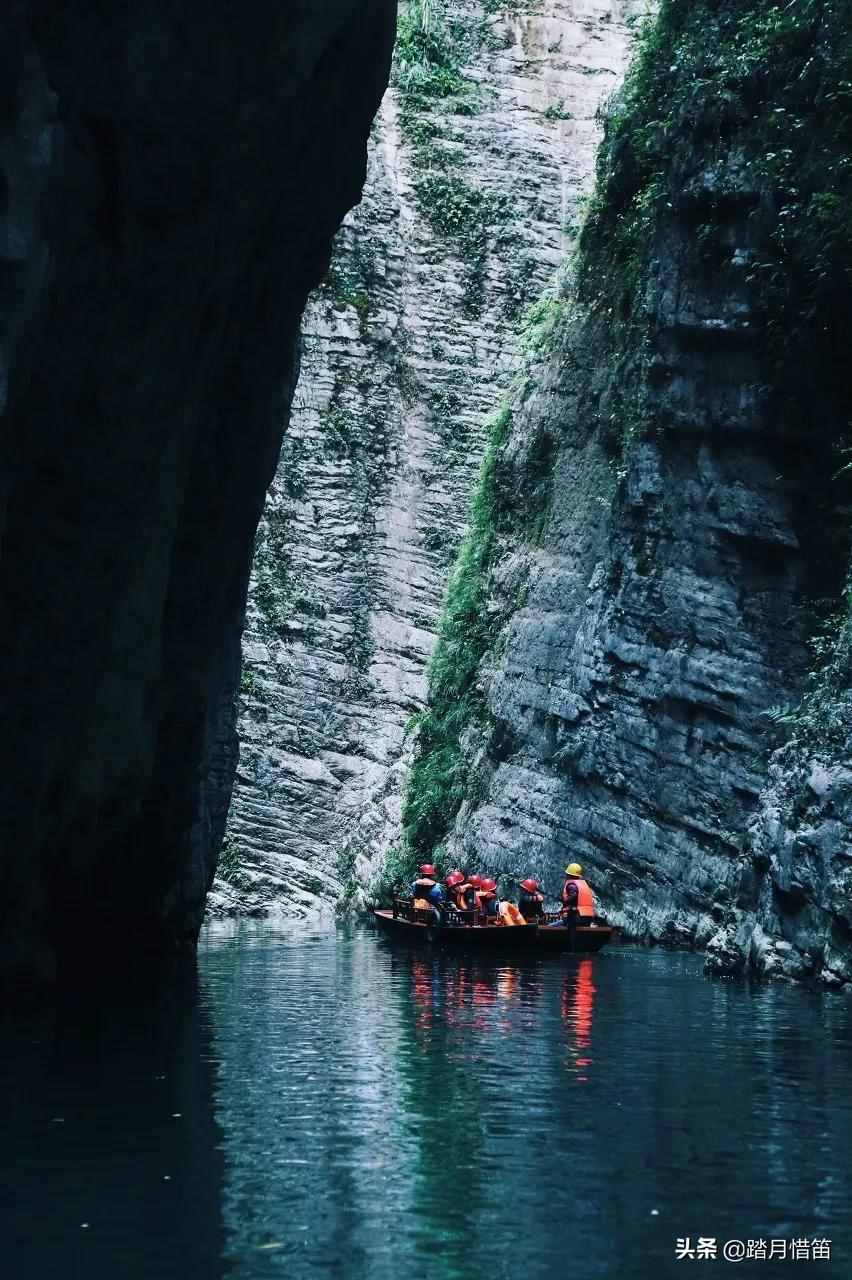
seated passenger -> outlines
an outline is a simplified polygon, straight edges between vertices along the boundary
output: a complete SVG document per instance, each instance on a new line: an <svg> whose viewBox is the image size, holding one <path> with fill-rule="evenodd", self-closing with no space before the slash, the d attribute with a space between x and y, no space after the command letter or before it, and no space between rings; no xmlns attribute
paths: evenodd
<svg viewBox="0 0 852 1280"><path fill-rule="evenodd" d="M481 885L477 895L479 908L489 920L497 917L499 908L496 892L496 880L484 876L481 880Z"/></svg>
<svg viewBox="0 0 852 1280"><path fill-rule="evenodd" d="M482 909L481 899L482 877L478 874L474 873L469 876L465 885L461 887L465 905L465 910L479 913Z"/></svg>
<svg viewBox="0 0 852 1280"><path fill-rule="evenodd" d="M479 877L472 876L470 877L464 877L463 882L457 885L454 891L457 905L460 910L467 911L471 911L475 909L476 905L476 891L477 887L474 883L474 880L480 881Z"/></svg>
<svg viewBox="0 0 852 1280"><path fill-rule="evenodd" d="M463 909L459 897L459 891L466 882L463 873L459 870L452 870L444 879L444 886L448 900L453 906Z"/></svg>
<svg viewBox="0 0 852 1280"><path fill-rule="evenodd" d="M410 885L414 908L425 909L432 905L428 900L430 892L437 884L437 870L433 864L422 864L418 869L418 875Z"/></svg>
<svg viewBox="0 0 852 1280"><path fill-rule="evenodd" d="M443 919L442 911L445 904L445 895L441 885L436 883L429 891L428 896L428 902L434 909L439 919Z"/></svg>
<svg viewBox="0 0 852 1280"><path fill-rule="evenodd" d="M522 891L519 902L519 908L523 916L528 922L540 919L544 914L544 897L540 890L540 884L533 878L528 878L518 883Z"/></svg>

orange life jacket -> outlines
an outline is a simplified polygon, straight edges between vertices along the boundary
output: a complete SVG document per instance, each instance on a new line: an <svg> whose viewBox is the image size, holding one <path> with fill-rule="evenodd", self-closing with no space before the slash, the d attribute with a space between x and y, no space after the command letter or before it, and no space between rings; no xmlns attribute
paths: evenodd
<svg viewBox="0 0 852 1280"><path fill-rule="evenodd" d="M576 907L578 915L583 918L593 919L595 913L594 898L591 888L584 879L577 877L570 877L564 884L574 883L577 889L577 900Z"/></svg>
<svg viewBox="0 0 852 1280"><path fill-rule="evenodd" d="M455 887L453 891L456 905L459 910L465 910L472 909L476 906L475 897L475 892L472 886L467 881ZM471 903L468 907L467 897L471 897Z"/></svg>
<svg viewBox="0 0 852 1280"><path fill-rule="evenodd" d="M505 925L513 926L526 924L526 921L515 904L509 901L500 901L498 910L500 918Z"/></svg>

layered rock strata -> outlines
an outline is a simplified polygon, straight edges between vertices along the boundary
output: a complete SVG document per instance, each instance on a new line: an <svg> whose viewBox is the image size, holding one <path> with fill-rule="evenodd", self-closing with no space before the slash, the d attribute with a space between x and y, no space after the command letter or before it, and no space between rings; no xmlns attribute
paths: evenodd
<svg viewBox="0 0 852 1280"><path fill-rule="evenodd" d="M609 0L498 4L450 0L432 6L432 26L422 33L423 6L403 7L395 77L374 126L365 198L338 238L330 276L305 313L302 376L278 474L270 492L255 552L239 719L241 759L223 863L210 909L303 915L353 893L400 838L401 790L406 758L406 724L421 708L448 573L468 517L469 495L481 461L489 416L516 368L524 315L573 245L599 134L598 108L621 79L638 5Z"/></svg>
<svg viewBox="0 0 852 1280"><path fill-rule="evenodd" d="M16 1L0 20L6 110L0 123L3 449L0 665L5 743L0 781L0 975L11 982L47 980L88 954L108 969L123 958L173 947L196 935L225 819L236 754L233 700L252 540L275 464L295 372L294 347L304 300L326 268L332 234L361 191L370 123L388 76L395 7L391 0L229 4L103 6Z"/></svg>
<svg viewBox="0 0 852 1280"><path fill-rule="evenodd" d="M852 977L852 861L848 609L849 484L839 462L848 446L850 384L837 362L848 320L852 238L843 217L849 113L827 122L822 110L852 59L849 35L832 8L815 2L795 15L761 3L716 6L670 0L610 118L596 195L571 287L553 303L541 340L550 346L505 414L478 497L479 523L456 573L409 794L412 849L425 856L443 839L447 860L516 878L532 872L555 894L566 860L582 862L612 920L636 937L707 947L714 971L758 970L841 983Z"/></svg>

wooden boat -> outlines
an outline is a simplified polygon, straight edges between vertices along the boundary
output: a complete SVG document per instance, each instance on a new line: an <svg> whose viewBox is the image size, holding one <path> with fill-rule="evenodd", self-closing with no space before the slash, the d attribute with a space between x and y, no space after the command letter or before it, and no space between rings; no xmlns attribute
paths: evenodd
<svg viewBox="0 0 852 1280"><path fill-rule="evenodd" d="M432 944L456 944L479 947L526 947L535 945L538 928L535 924L508 926L472 921L465 917L477 917L478 913L445 909L439 924L434 911L415 908L407 900L395 900L393 909L373 909L373 918L382 930L398 938L411 942L424 942Z"/></svg>
<svg viewBox="0 0 852 1280"><path fill-rule="evenodd" d="M560 919L559 913L543 917L543 922L509 926L488 921L478 912L445 908L439 923L434 910L415 908L410 899L395 899L391 909L373 909L373 919L383 931L399 939L432 944L451 944L481 947L499 947L531 946L540 950L587 954L598 952L616 933L606 922L596 919L592 924L565 926L554 922Z"/></svg>

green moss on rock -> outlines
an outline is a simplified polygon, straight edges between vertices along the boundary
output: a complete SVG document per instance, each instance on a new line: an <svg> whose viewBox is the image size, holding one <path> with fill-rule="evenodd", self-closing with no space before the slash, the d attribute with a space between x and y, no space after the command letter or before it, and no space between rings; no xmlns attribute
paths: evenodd
<svg viewBox="0 0 852 1280"><path fill-rule="evenodd" d="M466 774L459 739L467 724L486 715L484 700L475 680L479 665L493 637L486 612L487 580L499 533L505 529L505 505L498 469L498 453L507 435L511 420L511 410L505 405L495 416L471 509L471 526L460 550L449 584L436 649L429 668L429 697L425 711L416 719L419 732L416 757L410 775L403 813L403 827L409 846L417 854L429 855L446 834L464 797Z"/></svg>

